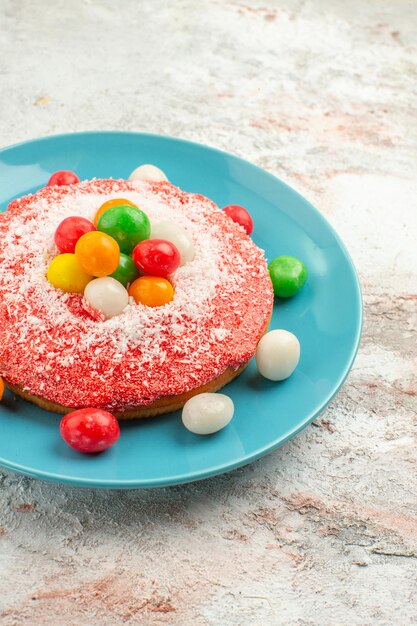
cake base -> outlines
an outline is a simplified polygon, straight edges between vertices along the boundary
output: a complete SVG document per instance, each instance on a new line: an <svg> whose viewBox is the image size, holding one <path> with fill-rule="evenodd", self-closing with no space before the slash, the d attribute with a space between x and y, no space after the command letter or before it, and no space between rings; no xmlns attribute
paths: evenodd
<svg viewBox="0 0 417 626"><path fill-rule="evenodd" d="M225 370L220 376L205 384L180 395L174 396L166 396L159 398L151 404L147 405L143 405L124 411L111 411L119 420L128 419L139 419L152 417L181 409L187 401L187 400L196 395L205 392L216 392L242 373L248 363L248 361L236 369L230 367ZM47 400L41 397L28 393L18 386L11 384L4 380L6 387L15 394L24 399L48 411L60 414L66 414L72 411L86 407L67 407Z"/></svg>

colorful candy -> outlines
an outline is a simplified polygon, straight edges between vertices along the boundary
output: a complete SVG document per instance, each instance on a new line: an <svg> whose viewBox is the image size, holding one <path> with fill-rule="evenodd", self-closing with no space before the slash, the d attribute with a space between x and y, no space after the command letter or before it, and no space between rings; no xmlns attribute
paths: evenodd
<svg viewBox="0 0 417 626"><path fill-rule="evenodd" d="M230 423L234 413L234 404L230 397L219 393L201 393L189 399L185 404L182 411L182 420L185 427L190 431L196 434L202 435L206 435L214 433L222 429Z"/></svg>
<svg viewBox="0 0 417 626"><path fill-rule="evenodd" d="M76 255L69 253L65 253L57 256L52 260L48 268L46 276L48 281L55 287L61 289L66 292L75 293L83 293L86 286L92 280L92 276L84 269Z"/></svg>
<svg viewBox="0 0 417 626"><path fill-rule="evenodd" d="M130 254L136 245L143 240L148 239L150 234L150 224L149 219L145 213L139 209L126 205L122 205L107 210L100 218L97 227L99 231L104 232L110 236L118 242L121 252L126 254Z"/></svg>
<svg viewBox="0 0 417 626"><path fill-rule="evenodd" d="M133 297L136 303L140 303L152 307L162 306L172 301L174 297L174 290L170 282L164 278L157 276L142 276L134 281L130 286L128 291L129 295Z"/></svg>
<svg viewBox="0 0 417 626"><path fill-rule="evenodd" d="M239 205L228 205L223 208L224 212L235 222L241 225L249 236L252 233L254 225L251 217L247 210L243 207Z"/></svg>
<svg viewBox="0 0 417 626"><path fill-rule="evenodd" d="M98 222L103 213L112 208L116 206L126 205L131 206L135 208L139 208L129 200L122 198L116 198L107 201L101 205L96 214L94 218L94 225L97 227Z"/></svg>
<svg viewBox="0 0 417 626"><path fill-rule="evenodd" d="M54 237L55 243L58 249L61 253L74 253L76 243L80 237L84 234L95 230L94 224L88 220L82 217L76 216L65 218L58 226Z"/></svg>
<svg viewBox="0 0 417 626"><path fill-rule="evenodd" d="M4 382L0 376L0 402L2 399L4 394L5 388Z"/></svg>
<svg viewBox="0 0 417 626"><path fill-rule="evenodd" d="M261 375L270 380L275 381L280 381L289 377L295 369L299 361L300 355L300 345L297 337L293 334L285 330L279 329L266 333L261 339L258 344L256 352L256 361L258 369Z"/></svg>
<svg viewBox="0 0 417 626"><path fill-rule="evenodd" d="M121 314L128 304L129 300L128 292L122 284L113 278L107 276L92 280L86 287L84 292L84 296L88 303L95 309L99 311L108 319Z"/></svg>
<svg viewBox="0 0 417 626"><path fill-rule="evenodd" d="M75 248L75 253L84 271L93 276L102 277L113 273L118 267L120 256L120 251L118 243L111 237L105 233L97 231L84 234L78 241Z"/></svg>
<svg viewBox="0 0 417 626"><path fill-rule="evenodd" d="M169 241L174 244L180 253L181 261L180 265L182 266L194 259L195 253L195 249L191 238L185 229L179 225L169 221L162 221L151 225L151 239L161 239Z"/></svg>
<svg viewBox="0 0 417 626"><path fill-rule="evenodd" d="M155 166L150 164L144 164L135 169L130 175L128 181L136 181L140 180L143 181L160 182L168 180L165 174L162 170Z"/></svg>
<svg viewBox="0 0 417 626"><path fill-rule="evenodd" d="M132 256L134 263L141 272L148 275L166 277L172 274L179 267L181 260L180 253L174 244L169 241L161 239L148 239L141 242L134 248Z"/></svg>
<svg viewBox="0 0 417 626"><path fill-rule="evenodd" d="M52 174L46 186L65 186L77 183L79 182L79 178L74 172L67 170L62 170L56 172Z"/></svg>
<svg viewBox="0 0 417 626"><path fill-rule="evenodd" d="M273 286L275 296L283 298L287 298L292 296L299 292L307 280L307 269L303 262L296 258L291 256L279 256L269 263L268 268Z"/></svg>
<svg viewBox="0 0 417 626"><path fill-rule="evenodd" d="M139 277L139 272L132 258L126 254L120 253L119 264L117 268L110 276L118 281L125 287L126 287Z"/></svg>
<svg viewBox="0 0 417 626"><path fill-rule="evenodd" d="M120 429L117 419L110 413L101 409L95 408L84 408L69 413L62 418L60 425L60 433L65 442L71 447L79 452L86 453L95 453L104 451L111 446L119 439L120 433Z"/></svg>

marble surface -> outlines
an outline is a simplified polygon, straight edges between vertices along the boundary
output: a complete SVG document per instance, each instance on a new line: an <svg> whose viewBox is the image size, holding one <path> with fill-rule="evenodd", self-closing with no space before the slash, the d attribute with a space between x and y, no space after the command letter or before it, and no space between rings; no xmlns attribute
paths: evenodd
<svg viewBox="0 0 417 626"><path fill-rule="evenodd" d="M46 134L87 129L131 129L176 135L223 148L252 161L290 183L317 205L347 243L361 276L365 305L365 324L362 345L351 376L328 410L292 442L248 467L201 483L159 491L97 492L47 484L4 471L0 474L0 622L5 625L54 625L173 624L182 626L415 624L417 620L416 587L417 539L416 502L416 290L417 4L411 1L269 0L96 1L2 0L0 4L0 143L4 145Z"/></svg>

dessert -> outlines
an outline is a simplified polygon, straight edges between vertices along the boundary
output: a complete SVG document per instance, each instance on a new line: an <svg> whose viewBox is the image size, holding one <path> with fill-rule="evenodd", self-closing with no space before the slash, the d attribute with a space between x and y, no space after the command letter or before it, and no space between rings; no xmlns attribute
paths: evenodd
<svg viewBox="0 0 417 626"><path fill-rule="evenodd" d="M255 353L257 344L268 326L273 304L273 291L264 256L243 229L205 197L184 192L167 182L94 180L66 186L49 186L34 194L13 201L0 219L0 374L11 391L49 410L64 413L83 408L100 408L121 418L146 417L179 409L191 397L199 393L216 391L238 375ZM131 240L124 240L121 226L128 219L144 242L154 230L163 238L150 241L172 241L166 227L176 230L177 241L171 246L140 245L139 252ZM73 247L72 231L69 227L70 253L61 238L58 250L54 237L61 223L71 217L80 217L93 225L73 222L73 226L85 230ZM150 232L145 220L127 210L131 204L150 218ZM110 206L97 217L102 204L116 200L125 204ZM155 264L161 253L165 257L161 274ZM104 281L113 286L113 295L109 301ZM152 271L152 275L139 275L138 271Z"/></svg>

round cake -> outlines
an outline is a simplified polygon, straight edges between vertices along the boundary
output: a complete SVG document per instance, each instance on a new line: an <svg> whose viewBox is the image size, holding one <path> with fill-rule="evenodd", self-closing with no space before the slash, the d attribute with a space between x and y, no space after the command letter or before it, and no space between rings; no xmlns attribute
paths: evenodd
<svg viewBox="0 0 417 626"><path fill-rule="evenodd" d="M243 230L211 201L203 196L184 192L167 182L132 182L113 180L92 180L68 186L48 187L12 202L5 213L0 214L0 374L9 388L17 394L49 410L62 413L85 407L98 407L111 412L119 418L146 417L179 409L191 396L204 391L216 391L238 375L255 353L257 344L268 326L273 304L273 290L263 253ZM47 267L56 254L54 233L63 219L76 215L92 220L100 204L122 196L147 213L151 222L169 220L185 228L195 247L195 258L179 268L170 279L175 290L174 300L163 306L149 307L131 300L121 315L107 319L88 304L82 294L64 292L50 284L46 278Z"/></svg>

